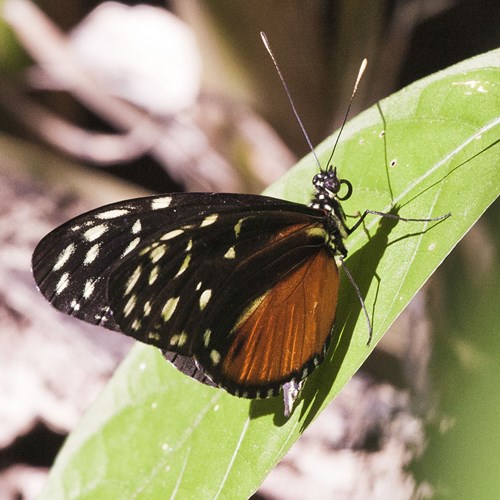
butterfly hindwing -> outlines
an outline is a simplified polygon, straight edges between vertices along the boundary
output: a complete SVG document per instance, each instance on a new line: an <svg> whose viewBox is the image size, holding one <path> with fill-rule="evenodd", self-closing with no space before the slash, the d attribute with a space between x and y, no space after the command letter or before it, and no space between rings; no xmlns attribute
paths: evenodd
<svg viewBox="0 0 500 500"><path fill-rule="evenodd" d="M276 283L257 298L246 303L229 334L225 336L217 325L212 333L213 344L201 353L200 363L217 383L236 395L251 397L266 397L277 394L282 384L293 379L302 380L318 365L326 353L335 316L338 285L338 272L335 262L324 248L308 246L309 255L287 273ZM250 281L248 286L254 286L254 282Z"/></svg>

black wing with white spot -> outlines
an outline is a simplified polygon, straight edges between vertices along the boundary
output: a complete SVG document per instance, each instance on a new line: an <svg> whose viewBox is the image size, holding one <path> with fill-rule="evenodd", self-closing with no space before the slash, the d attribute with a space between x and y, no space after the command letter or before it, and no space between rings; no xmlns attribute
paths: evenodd
<svg viewBox="0 0 500 500"><path fill-rule="evenodd" d="M93 324L101 325L113 330L119 330L109 310L106 295L106 289L110 270L143 243L148 241L160 228L179 225L187 218L217 212L232 206L251 205L257 203L261 206L272 205L275 199L248 195L226 195L202 193L179 193L128 200L104 206L76 217L54 230L42 239L35 249L32 259L33 274L40 291L54 307L63 312ZM286 202L279 201L282 206L286 206Z"/></svg>

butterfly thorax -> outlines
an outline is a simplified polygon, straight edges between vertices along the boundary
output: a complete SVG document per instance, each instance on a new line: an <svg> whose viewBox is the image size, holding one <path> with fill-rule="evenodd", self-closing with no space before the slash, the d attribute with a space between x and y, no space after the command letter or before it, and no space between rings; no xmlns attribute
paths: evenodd
<svg viewBox="0 0 500 500"><path fill-rule="evenodd" d="M336 172L336 168L330 168L325 171L322 171L313 178L313 184L315 189L315 193L311 203L311 207L325 211L324 227L330 239L326 242L332 250L334 255L341 255L346 258L347 251L342 241L348 236L348 229L345 221L346 217L340 202L350 197L352 190L352 186L348 181L339 179ZM347 189L347 193L341 197L338 194L342 185L346 185Z"/></svg>

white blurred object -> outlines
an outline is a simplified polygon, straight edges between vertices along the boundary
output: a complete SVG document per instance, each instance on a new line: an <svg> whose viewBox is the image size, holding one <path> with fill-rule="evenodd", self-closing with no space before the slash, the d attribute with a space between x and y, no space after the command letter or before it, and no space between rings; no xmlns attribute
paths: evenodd
<svg viewBox="0 0 500 500"><path fill-rule="evenodd" d="M164 9L143 5L131 7L115 2L104 2L93 11L70 33L70 43L75 53L92 74L96 83L103 86L108 93L129 101L156 115L171 115L189 107L196 101L199 93L201 78L201 60L195 38L188 26Z"/></svg>

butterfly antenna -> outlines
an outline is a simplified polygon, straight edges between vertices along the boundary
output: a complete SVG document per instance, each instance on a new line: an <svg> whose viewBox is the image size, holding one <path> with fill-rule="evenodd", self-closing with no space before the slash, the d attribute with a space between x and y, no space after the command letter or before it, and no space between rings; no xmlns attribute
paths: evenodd
<svg viewBox="0 0 500 500"><path fill-rule="evenodd" d="M359 69L357 78L355 82L353 90L344 116L343 121L338 134L330 156L327 163L327 168L330 164L332 159L338 143L343 130L346 123L355 94L356 94L359 83L367 66L367 59L365 58L362 62Z"/></svg>
<svg viewBox="0 0 500 500"><path fill-rule="evenodd" d="M269 54L272 60L283 86L292 109L298 123L310 149L321 171L321 165L308 135L296 108L290 92L276 59L271 49L269 42L265 33L264 32L260 32L261 37L265 47Z"/></svg>

